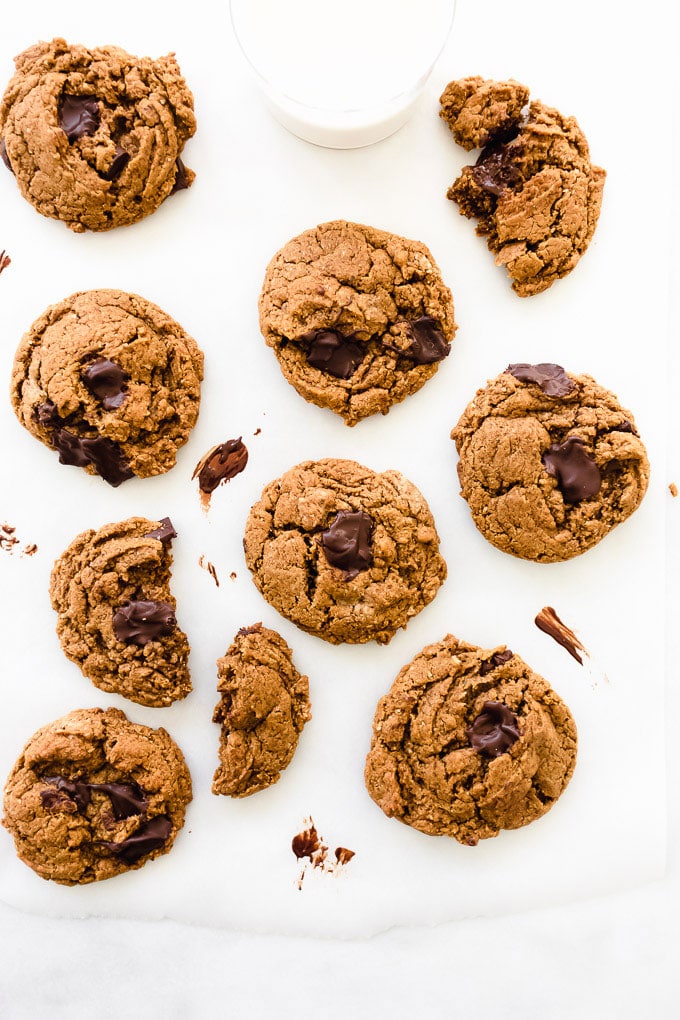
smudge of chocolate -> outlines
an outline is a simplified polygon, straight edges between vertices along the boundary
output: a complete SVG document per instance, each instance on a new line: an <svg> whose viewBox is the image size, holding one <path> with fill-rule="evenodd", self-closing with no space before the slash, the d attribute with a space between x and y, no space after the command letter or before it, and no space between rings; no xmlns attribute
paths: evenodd
<svg viewBox="0 0 680 1020"><path fill-rule="evenodd" d="M346 336L336 329L319 329L306 334L299 339L307 344L306 357L308 362L311 366L336 378L349 379L354 373L365 357L366 351L365 347L353 339L354 334Z"/></svg>
<svg viewBox="0 0 680 1020"><path fill-rule="evenodd" d="M106 437L82 438L63 427L54 429L52 436L52 444L59 453L59 461L63 464L81 467L92 465L100 476L113 487L117 487L125 481L132 478L134 474L119 448L118 444Z"/></svg>
<svg viewBox="0 0 680 1020"><path fill-rule="evenodd" d="M139 786L135 783L112 783L86 784L90 791L98 791L107 795L110 800L113 813L116 820L121 820L132 816L145 815L149 801Z"/></svg>
<svg viewBox="0 0 680 1020"><path fill-rule="evenodd" d="M202 502L206 510L209 505L211 493L223 482L229 481L245 469L248 459L248 450L240 437L225 442L214 447L199 461L193 473L192 478L198 477L199 487Z"/></svg>
<svg viewBox="0 0 680 1020"><path fill-rule="evenodd" d="M176 160L176 174L174 183L169 195L172 195L182 190L189 188L189 180L186 168L182 160L178 157Z"/></svg>
<svg viewBox="0 0 680 1020"><path fill-rule="evenodd" d="M99 845L105 848L120 859L123 863L131 865L147 854L163 846L167 840L172 830L172 823L170 817L163 815L159 815L141 824L135 833L120 842L99 841Z"/></svg>
<svg viewBox="0 0 680 1020"><path fill-rule="evenodd" d="M234 571L233 570L230 574L230 578L233 582L234 581L237 579L237 573Z"/></svg>
<svg viewBox="0 0 680 1020"><path fill-rule="evenodd" d="M95 96L72 95L64 94L60 97L58 109L59 125L67 136L70 144L85 135L93 135L97 130L100 124L99 101Z"/></svg>
<svg viewBox="0 0 680 1020"><path fill-rule="evenodd" d="M607 433L618 432L628 433L636 435L638 434L632 423L628 420L624 420L622 423L612 426L605 430Z"/></svg>
<svg viewBox="0 0 680 1020"><path fill-rule="evenodd" d="M495 653L491 657L491 658L482 662L479 669L480 676L484 676L490 673L497 667L512 659L514 654L509 648L504 651Z"/></svg>
<svg viewBox="0 0 680 1020"><path fill-rule="evenodd" d="M262 430L259 426L253 434L255 436L257 436L261 434Z"/></svg>
<svg viewBox="0 0 680 1020"><path fill-rule="evenodd" d="M322 532L320 540L325 557L329 565L345 571L345 580L352 580L362 571L370 568L373 564L372 537L374 522L371 516L362 511L354 512L340 511L328 529Z"/></svg>
<svg viewBox="0 0 680 1020"><path fill-rule="evenodd" d="M291 848L293 852L298 859L309 858L311 862L313 854L319 851L321 846L316 828L310 819L310 827L306 829L294 836L291 844Z"/></svg>
<svg viewBox="0 0 680 1020"><path fill-rule="evenodd" d="M521 735L518 724L518 720L514 713L503 703L496 701L487 701L482 706L482 712L466 730L467 735L471 745L476 752L485 754L489 757L496 758L508 751Z"/></svg>
<svg viewBox="0 0 680 1020"><path fill-rule="evenodd" d="M335 850L335 856L336 860L339 865L346 865L355 856L355 852L343 847L337 847Z"/></svg>
<svg viewBox="0 0 680 1020"><path fill-rule="evenodd" d="M587 650L575 633L559 618L553 607L545 606L535 618L535 625L542 631L547 634L566 650L579 664L583 665L583 657L578 653L583 652L587 655Z"/></svg>
<svg viewBox="0 0 680 1020"><path fill-rule="evenodd" d="M113 161L107 171L101 174L102 178L110 182L118 178L130 159L130 154L120 146L116 145Z"/></svg>
<svg viewBox="0 0 680 1020"><path fill-rule="evenodd" d="M473 179L478 186L485 191L497 197L503 194L507 189L512 188L521 181L521 172L514 159L518 152L506 144L493 143L483 149L471 171Z"/></svg>
<svg viewBox="0 0 680 1020"><path fill-rule="evenodd" d="M564 443L551 445L542 455L542 461L548 474L557 479L557 484L566 503L574 504L597 495L600 491L602 479L600 470L592 457L585 447L583 440L576 436L568 436Z"/></svg>
<svg viewBox="0 0 680 1020"><path fill-rule="evenodd" d="M127 601L115 611L113 617L113 628L116 639L124 644L133 644L143 647L150 642L173 633L177 625L175 611L169 604L153 600Z"/></svg>
<svg viewBox="0 0 680 1020"><path fill-rule="evenodd" d="M38 547L35 543L31 543L26 545L22 551L22 555L25 556L31 557L38 551Z"/></svg>
<svg viewBox="0 0 680 1020"><path fill-rule="evenodd" d="M14 173L7 151L6 145L3 138L0 142L0 157L7 168L10 172Z"/></svg>
<svg viewBox="0 0 680 1020"><path fill-rule="evenodd" d="M11 554L14 552L15 548L19 543L19 539L15 535L16 528L14 526L7 524L2 524L0 527L0 549Z"/></svg>
<svg viewBox="0 0 680 1020"><path fill-rule="evenodd" d="M237 633L237 635L247 635L260 632L262 628L261 621L250 626L240 628Z"/></svg>
<svg viewBox="0 0 680 1020"><path fill-rule="evenodd" d="M219 587L220 585L219 579L214 564L208 560L206 558L202 553L199 559L199 566L207 572L213 580L216 586Z"/></svg>
<svg viewBox="0 0 680 1020"><path fill-rule="evenodd" d="M526 363L516 363L508 366L506 371L519 381L537 384L546 395L558 397L566 396L574 391L578 386L568 377L563 367L559 365L550 363L541 363L533 365Z"/></svg>
<svg viewBox="0 0 680 1020"><path fill-rule="evenodd" d="M11 264L11 259L4 249L0 253L0 274Z"/></svg>
<svg viewBox="0 0 680 1020"><path fill-rule="evenodd" d="M406 324L406 331L411 340L410 346L402 348L383 340L383 346L418 365L424 365L439 362L448 356L451 349L439 327L438 321L429 316L422 316Z"/></svg>
<svg viewBox="0 0 680 1020"><path fill-rule="evenodd" d="M127 383L130 377L114 360L99 358L91 363L81 371L81 377L88 391L99 400L105 410L112 410L121 406L127 398Z"/></svg>
<svg viewBox="0 0 680 1020"><path fill-rule="evenodd" d="M177 537L176 531L169 517L166 517L159 520L159 527L148 533L145 537L157 540L165 545L169 545L173 539Z"/></svg>

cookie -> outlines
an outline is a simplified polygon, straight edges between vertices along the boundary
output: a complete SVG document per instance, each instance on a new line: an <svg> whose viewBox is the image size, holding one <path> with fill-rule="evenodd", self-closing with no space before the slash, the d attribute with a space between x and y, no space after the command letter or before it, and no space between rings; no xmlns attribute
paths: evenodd
<svg viewBox="0 0 680 1020"><path fill-rule="evenodd" d="M529 90L515 81L497 82L474 77L449 83L440 99L440 115L449 125L457 142L467 149L482 148L475 165L465 167L446 193L465 217L477 219L477 233L485 238L498 266L504 266L511 277L513 290L522 297L540 293L573 270L591 242L599 216L606 171L590 162L588 142L576 121L537 101L528 104Z"/></svg>
<svg viewBox="0 0 680 1020"><path fill-rule="evenodd" d="M396 470L377 473L351 460L326 459L302 462L265 487L247 520L244 542L246 562L262 595L277 611L304 630L332 643L389 642L396 632L433 600L446 575L446 565L439 552L439 539L429 507L419 490Z"/></svg>
<svg viewBox="0 0 680 1020"><path fill-rule="evenodd" d="M132 723L118 709L79 709L39 729L29 740L9 776L5 787L3 825L13 836L18 857L41 877L66 885L87 884L133 870L168 852L184 822L185 810L192 797L191 778L181 751L166 731Z"/></svg>
<svg viewBox="0 0 680 1020"><path fill-rule="evenodd" d="M300 674L293 664L291 649L279 634L257 623L239 630L224 657L218 659L218 691L221 695L212 720L221 725L219 748L220 764L214 775L212 793L244 798L275 783L293 758L301 731L311 716L308 678Z"/></svg>
<svg viewBox="0 0 680 1020"><path fill-rule="evenodd" d="M136 517L80 534L55 563L51 576L50 593L52 605L58 615L57 633L64 652L97 687L107 692L118 694L142 705L163 707L187 696L191 690L188 662L189 642L177 623L174 600L169 587L171 561L170 541L177 536L170 520L154 521Z"/></svg>
<svg viewBox="0 0 680 1020"><path fill-rule="evenodd" d="M133 476L146 477L166 472L174 466L178 449L186 442L198 416L204 356L193 339L161 309L140 296L116 290L90 290L76 293L46 310L22 338L14 359L11 386L11 402L21 424L45 445L58 452L60 463L78 466L116 486Z"/></svg>
<svg viewBox="0 0 680 1020"><path fill-rule="evenodd" d="M91 49L58 38L32 46L15 58L16 72L7 87L0 108L0 156L15 178L22 195L43 215L61 220L73 231L100 231L135 222L154 212L169 195L192 184L195 175L179 159L184 146L196 129L192 97L173 54L157 59L134 57L114 45Z"/></svg>
<svg viewBox="0 0 680 1020"><path fill-rule="evenodd" d="M576 764L577 730L568 708L546 682L505 646L488 651L448 635L440 642L428 646L400 671L389 692L378 702L364 774L368 793L384 813L430 835L446 835L471 846L506 829L514 829L532 822L547 812L566 788Z"/></svg>
<svg viewBox="0 0 680 1020"><path fill-rule="evenodd" d="M462 496L468 501L476 527L495 547L522 558L542 562L566 560L585 552L635 511L647 490L650 465L631 413L621 407L616 397L588 375L570 375L560 365L548 364L514 364L477 393L451 433L459 453L458 473Z"/></svg>
<svg viewBox="0 0 680 1020"><path fill-rule="evenodd" d="M375 413L386 414L392 406L418 390L436 372L440 361L448 355L456 329L452 297L427 246L369 226L343 221L324 223L290 240L268 264L259 301L260 327L266 342L275 352L284 376L306 400L340 414L349 426Z"/></svg>

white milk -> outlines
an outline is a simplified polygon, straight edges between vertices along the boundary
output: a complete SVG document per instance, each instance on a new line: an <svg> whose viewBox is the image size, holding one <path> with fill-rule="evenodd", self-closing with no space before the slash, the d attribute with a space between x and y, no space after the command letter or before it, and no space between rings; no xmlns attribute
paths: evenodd
<svg viewBox="0 0 680 1020"><path fill-rule="evenodd" d="M449 33L455 9L455 0L231 0L232 23L246 58L257 73L265 98L277 119L296 135L318 144L340 148L366 145L392 134L408 119Z"/></svg>

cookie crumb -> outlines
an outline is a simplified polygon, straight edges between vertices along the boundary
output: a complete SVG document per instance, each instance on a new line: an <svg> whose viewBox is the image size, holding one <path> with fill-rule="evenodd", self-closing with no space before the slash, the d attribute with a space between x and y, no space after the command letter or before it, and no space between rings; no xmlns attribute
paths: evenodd
<svg viewBox="0 0 680 1020"><path fill-rule="evenodd" d="M308 859L309 863L304 863L296 883L298 890L301 890L305 875L309 867L316 869L328 874L335 873L346 865L355 856L355 852L344 847L338 846L334 853L335 861L328 860L329 847L319 835L311 816L303 823L306 827L294 837L291 843L291 849L298 860Z"/></svg>
<svg viewBox="0 0 680 1020"><path fill-rule="evenodd" d="M22 551L21 555L31 557L38 551L38 547L35 543L31 543L24 547Z"/></svg>
<svg viewBox="0 0 680 1020"><path fill-rule="evenodd" d="M253 434L255 436L257 436L261 434L262 430L259 426Z"/></svg>
<svg viewBox="0 0 680 1020"><path fill-rule="evenodd" d="M0 550L8 553L12 555L21 543L20 539L16 535L16 527L7 523L4 523L0 525ZM34 543L27 543L20 551L21 557L28 556L33 556L39 547Z"/></svg>
<svg viewBox="0 0 680 1020"><path fill-rule="evenodd" d="M11 263L11 259L4 249L0 253L0 273L6 269Z"/></svg>
<svg viewBox="0 0 680 1020"><path fill-rule="evenodd" d="M237 578L237 573L234 571L232 571L229 576L232 581L235 581Z"/></svg>
<svg viewBox="0 0 680 1020"><path fill-rule="evenodd" d="M583 659L579 652L589 655L588 651L573 631L564 624L552 607L546 606L537 615L534 622L539 629L547 634L568 651L571 656L581 665L583 665Z"/></svg>
<svg viewBox="0 0 680 1020"><path fill-rule="evenodd" d="M222 483L230 480L245 469L248 459L248 450L240 437L214 446L200 460L193 473L192 478L198 478L200 498L203 509L207 512L210 506L211 493Z"/></svg>
<svg viewBox="0 0 680 1020"><path fill-rule="evenodd" d="M219 579L214 565L202 554L200 555L198 562L200 567L204 569L211 576L214 581L216 586L219 587L220 585Z"/></svg>
<svg viewBox="0 0 680 1020"><path fill-rule="evenodd" d="M678 488L675 482L671 482L668 487L670 493L674 498L678 496Z"/></svg>

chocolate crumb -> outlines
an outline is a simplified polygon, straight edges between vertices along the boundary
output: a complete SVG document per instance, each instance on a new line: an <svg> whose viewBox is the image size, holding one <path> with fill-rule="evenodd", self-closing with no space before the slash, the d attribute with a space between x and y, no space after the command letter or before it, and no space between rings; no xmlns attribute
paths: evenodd
<svg viewBox="0 0 680 1020"><path fill-rule="evenodd" d="M11 263L11 259L4 249L0 253L0 273L8 267Z"/></svg>
<svg viewBox="0 0 680 1020"><path fill-rule="evenodd" d="M355 856L355 852L343 847L337 847L335 850L335 855L337 863L342 866L348 864L351 859Z"/></svg>
<svg viewBox="0 0 680 1020"><path fill-rule="evenodd" d="M237 573L234 571L232 571L229 576L232 581L235 581L237 578Z"/></svg>
<svg viewBox="0 0 680 1020"><path fill-rule="evenodd" d="M328 859L329 847L319 835L312 818L310 817L305 821L306 827L292 839L291 848L298 861L308 860L310 864L304 863L297 880L297 889L301 890L306 871L310 867L326 873L333 873L347 864L355 856L355 852L344 847L340 846L335 849L333 862Z"/></svg>
<svg viewBox="0 0 680 1020"><path fill-rule="evenodd" d="M12 555L20 545L21 541L16 534L16 527L8 523L4 523L0 525L0 550L8 553ZM39 547L34 543L27 543L20 551L20 556L33 556Z"/></svg>
<svg viewBox="0 0 680 1020"><path fill-rule="evenodd" d="M258 427L254 433L252 434L255 436L256 436L260 435L262 431L261 428Z"/></svg>
<svg viewBox="0 0 680 1020"><path fill-rule="evenodd" d="M677 485L673 482L672 481L669 485L669 491L670 493L674 498L678 496L678 489Z"/></svg>
<svg viewBox="0 0 680 1020"><path fill-rule="evenodd" d="M310 827L293 837L291 848L293 852L298 859L302 859L306 857L312 860L314 855L320 848L318 833L311 819L310 820Z"/></svg>
<svg viewBox="0 0 680 1020"><path fill-rule="evenodd" d="M546 605L535 618L536 626L551 637L559 644L566 649L569 653L579 664L583 665L583 659L579 652L583 652L588 655L587 650L573 631L564 624L552 607Z"/></svg>
<svg viewBox="0 0 680 1020"><path fill-rule="evenodd" d="M34 555L38 550L38 546L33 543L26 545L22 551L21 555L30 557Z"/></svg>
<svg viewBox="0 0 680 1020"><path fill-rule="evenodd" d="M219 579L214 565L202 554L201 555L198 562L200 567L207 571L214 581L216 586L219 587L220 585Z"/></svg>

